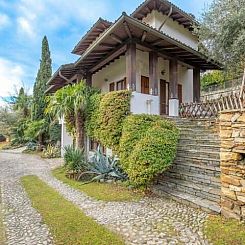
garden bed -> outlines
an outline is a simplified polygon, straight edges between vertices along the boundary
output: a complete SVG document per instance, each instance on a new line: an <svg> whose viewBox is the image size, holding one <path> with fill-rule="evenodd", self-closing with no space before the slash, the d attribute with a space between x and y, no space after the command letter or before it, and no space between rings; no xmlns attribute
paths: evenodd
<svg viewBox="0 0 245 245"><path fill-rule="evenodd" d="M94 182L86 184L82 182L77 181L67 178L65 169L62 167L60 167L52 171L53 175L58 179L64 183L69 185L74 188L85 193L89 196L96 199L96 200L109 201L138 201L143 197L143 193L139 191L136 191L128 189L127 187L122 184L116 183L102 183Z"/></svg>
<svg viewBox="0 0 245 245"><path fill-rule="evenodd" d="M42 216L44 223L47 224L54 238L54 244L79 245L87 244L90 245L120 245L124 243L121 237L95 222L92 218L88 217L77 207L65 199L57 192L35 176L27 176L22 178L22 183L27 193L31 200L33 206Z"/></svg>

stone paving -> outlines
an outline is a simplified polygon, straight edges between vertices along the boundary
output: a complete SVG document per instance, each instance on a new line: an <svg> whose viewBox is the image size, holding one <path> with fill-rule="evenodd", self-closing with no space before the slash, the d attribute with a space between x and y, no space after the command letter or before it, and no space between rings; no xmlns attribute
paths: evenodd
<svg viewBox="0 0 245 245"><path fill-rule="evenodd" d="M62 183L53 177L50 173L52 162L43 160L36 156L6 153L0 153L0 177L3 203L5 208L5 223L7 232L8 244L52 244L52 237L47 226L43 224L40 215L32 208L29 200L24 191L20 185L19 178L24 175L36 175L60 193L64 197L78 206L89 216L93 217L97 222L104 225L123 236L127 244L162 244L182 244L195 245L208 243L202 233L202 227L208 215L204 212L178 203L168 199L158 198L145 198L138 202L108 202L96 201L82 193Z"/></svg>

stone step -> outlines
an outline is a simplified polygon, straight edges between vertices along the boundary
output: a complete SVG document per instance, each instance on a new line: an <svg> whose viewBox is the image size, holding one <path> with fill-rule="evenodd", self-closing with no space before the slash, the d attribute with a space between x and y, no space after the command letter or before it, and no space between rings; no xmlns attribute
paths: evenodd
<svg viewBox="0 0 245 245"><path fill-rule="evenodd" d="M181 192L177 190L170 190L160 185L154 185L152 189L153 193L158 194L158 195L168 197L177 201L185 204L190 205L196 208L200 208L208 212L213 213L219 213L221 212L220 205L216 202L211 201L203 198L197 197L193 195L186 193Z"/></svg>
<svg viewBox="0 0 245 245"><path fill-rule="evenodd" d="M203 174L212 177L219 177L220 175L220 170L218 167L208 168L208 166L198 166L196 165L194 166L190 164L186 164L180 163L182 164L175 163L169 168L168 172L173 172L182 174L186 173L199 174Z"/></svg>
<svg viewBox="0 0 245 245"><path fill-rule="evenodd" d="M186 157L191 158L206 158L220 160L220 152L216 152L200 150L190 149L186 149L184 150L177 150L176 158Z"/></svg>
<svg viewBox="0 0 245 245"><path fill-rule="evenodd" d="M195 144L191 142L181 143L179 141L177 148L177 150L182 150L191 149L200 151L201 150L205 150L219 152L220 148L220 146L216 144Z"/></svg>
<svg viewBox="0 0 245 245"><path fill-rule="evenodd" d="M188 172L183 171L182 173L176 172L169 170L168 172L167 170L161 178L165 178L165 176L171 178L178 180L188 181L192 183L202 184L204 187L209 186L220 188L220 178L216 176L211 176L200 174Z"/></svg>
<svg viewBox="0 0 245 245"><path fill-rule="evenodd" d="M209 171L213 171L220 172L220 168L218 165L218 167L210 165L204 164L201 162L195 163L197 162L193 163L186 161L184 162L183 160L179 159L175 159L175 160L172 166L183 166L191 168L203 169Z"/></svg>
<svg viewBox="0 0 245 245"><path fill-rule="evenodd" d="M205 198L209 200L218 202L220 199L220 187L211 185L204 185L201 183L195 183L188 181L177 179L172 178L167 176L165 176L158 181L159 184L169 189L170 190L177 190L183 192L200 197Z"/></svg>
<svg viewBox="0 0 245 245"><path fill-rule="evenodd" d="M191 163L190 164L204 165L216 167L220 167L220 160L218 159L214 159L198 157L196 156L195 158L186 156L179 157L179 156L175 158L174 163L181 163L181 162L185 164Z"/></svg>

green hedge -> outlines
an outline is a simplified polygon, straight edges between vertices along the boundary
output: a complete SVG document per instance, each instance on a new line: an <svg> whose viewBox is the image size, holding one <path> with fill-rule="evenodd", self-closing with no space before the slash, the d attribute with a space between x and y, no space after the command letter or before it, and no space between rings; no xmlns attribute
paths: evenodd
<svg viewBox="0 0 245 245"><path fill-rule="evenodd" d="M118 91L112 92L102 95L98 95L92 96L89 110L88 111L88 117L86 125L86 131L88 136L99 141L103 145L110 148L117 153L123 125L123 121L130 112L130 104L131 92L126 90L122 91Z"/></svg>
<svg viewBox="0 0 245 245"><path fill-rule="evenodd" d="M173 161L175 157L177 144L179 136L179 132L174 123L170 121L164 120L159 116L147 115L141 114L143 115L130 115L125 121L120 142L120 147L119 149L121 166L128 175L130 182L135 186L146 186L151 183L151 182L156 175L163 172Z"/></svg>

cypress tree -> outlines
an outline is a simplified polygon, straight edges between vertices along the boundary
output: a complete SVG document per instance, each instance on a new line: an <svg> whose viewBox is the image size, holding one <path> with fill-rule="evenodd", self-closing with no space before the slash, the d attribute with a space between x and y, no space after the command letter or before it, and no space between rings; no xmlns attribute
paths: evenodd
<svg viewBox="0 0 245 245"><path fill-rule="evenodd" d="M47 88L47 83L48 81L51 77L52 73L52 69L51 65L52 61L51 60L49 47L48 40L46 36L45 35L42 41L42 53L41 57L40 66L37 75L33 90L33 103L32 116L32 120L40 120L44 118L45 117L44 112L46 106L45 97L45 92Z"/></svg>

